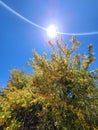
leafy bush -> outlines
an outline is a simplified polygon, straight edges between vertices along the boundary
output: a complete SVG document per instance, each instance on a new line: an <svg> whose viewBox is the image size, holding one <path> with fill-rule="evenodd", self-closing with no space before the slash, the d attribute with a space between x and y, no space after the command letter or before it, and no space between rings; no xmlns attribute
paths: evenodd
<svg viewBox="0 0 98 130"><path fill-rule="evenodd" d="M98 128L98 88L97 84L98 80L98 69L92 70L94 71L89 71L90 66L95 60L92 50L93 46L90 44L88 48L88 53L83 56L74 52L79 47L80 43L76 39L75 37L72 37L71 42L71 46L64 44L62 38L58 42L57 40L55 48L53 44L50 40L49 43L54 52L51 55L51 59L47 60L46 55L41 56L34 51L32 60L28 63L33 67L35 73L30 75L23 73L19 70L12 70L11 74L11 78L7 84L7 89L3 89L0 95L0 130L97 130Z"/></svg>

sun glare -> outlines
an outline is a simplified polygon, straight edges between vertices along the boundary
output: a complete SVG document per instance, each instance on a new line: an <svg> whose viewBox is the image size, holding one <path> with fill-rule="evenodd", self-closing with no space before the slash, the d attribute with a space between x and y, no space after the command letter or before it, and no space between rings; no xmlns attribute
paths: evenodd
<svg viewBox="0 0 98 130"><path fill-rule="evenodd" d="M57 35L57 27L54 25L50 25L47 29L47 35L51 38L55 38Z"/></svg>

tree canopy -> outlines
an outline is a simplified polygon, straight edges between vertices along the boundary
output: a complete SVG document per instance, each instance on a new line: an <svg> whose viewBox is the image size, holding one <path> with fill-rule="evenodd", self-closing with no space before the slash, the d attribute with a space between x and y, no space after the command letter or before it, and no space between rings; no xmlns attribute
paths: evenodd
<svg viewBox="0 0 98 130"><path fill-rule="evenodd" d="M71 40L71 45L65 44L62 39L56 40L56 46L50 41L48 42L52 49L51 59L47 59L45 52L42 56L34 51L33 56L28 64L31 65L35 72L29 75L24 73L20 70L13 69L11 72L11 77L7 84L7 89L3 89L0 95L0 130L97 130L98 128L98 73L98 69L90 70L90 66L95 60L93 52L93 46L91 43L88 47L88 52L83 55L76 53L75 50L79 48L80 44L73 36Z"/></svg>

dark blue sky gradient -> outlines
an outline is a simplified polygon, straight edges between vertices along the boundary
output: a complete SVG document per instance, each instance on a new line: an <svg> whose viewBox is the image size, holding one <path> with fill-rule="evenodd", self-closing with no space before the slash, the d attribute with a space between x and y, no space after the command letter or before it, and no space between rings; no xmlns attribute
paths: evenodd
<svg viewBox="0 0 98 130"><path fill-rule="evenodd" d="M51 23L56 24L61 32L68 32L77 33L98 31L98 0L80 0L82 1L76 0L28 0L1 0L4 2L13 9L25 17L34 22L38 24L47 28ZM47 43L48 38L46 32L29 24L16 16L10 12L0 5L0 85L1 87L5 85L10 76L9 71L14 68L20 69L22 68L26 68L27 72L31 72L31 68L27 67L25 63L32 57L32 51L35 47L35 49L39 54L43 54L41 53L46 52L49 54L51 50ZM98 51L97 53L98 43L98 35L94 35L92 36L77 36L77 38L82 44L80 50L79 48L80 53L82 53L87 50L86 49L89 43L93 43L96 58L98 59ZM65 40L65 42L69 41L71 37L67 36L63 36ZM98 60L97 60L93 66L92 68L98 67Z"/></svg>

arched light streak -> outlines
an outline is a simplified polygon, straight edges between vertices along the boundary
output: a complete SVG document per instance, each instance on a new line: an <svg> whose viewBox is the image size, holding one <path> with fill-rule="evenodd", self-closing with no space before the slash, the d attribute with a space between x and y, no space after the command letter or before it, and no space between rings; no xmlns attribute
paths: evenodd
<svg viewBox="0 0 98 130"><path fill-rule="evenodd" d="M47 28L46 28L35 23L26 18L14 10L6 4L4 2L0 1L0 4L4 7L15 15L27 22L32 25L45 31L47 31ZM73 35L77 36L81 36L92 35L98 35L98 31L94 32L90 32L80 33L71 33L61 32L57 32L58 34L72 36Z"/></svg>

